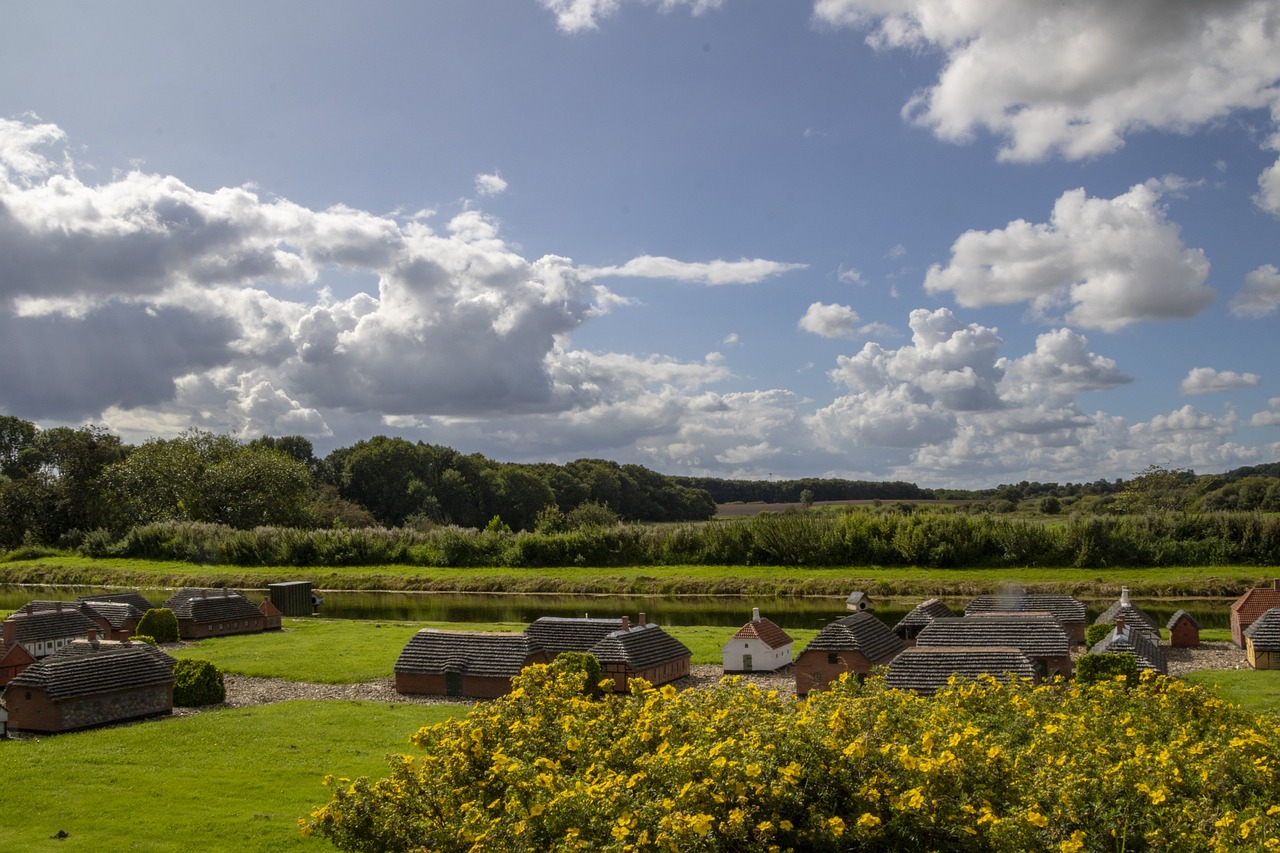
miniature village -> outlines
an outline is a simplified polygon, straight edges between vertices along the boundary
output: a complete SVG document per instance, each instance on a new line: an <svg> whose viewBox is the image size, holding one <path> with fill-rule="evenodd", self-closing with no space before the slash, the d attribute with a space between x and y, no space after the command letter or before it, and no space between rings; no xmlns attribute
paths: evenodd
<svg viewBox="0 0 1280 853"><path fill-rule="evenodd" d="M1179 609L1162 628L1130 600L1127 588L1092 624L1109 627L1087 650L1088 617L1085 604L1069 594L1014 591L976 596L959 613L935 597L922 602L891 626L876 616L871 597L856 591L846 599L847 615L827 623L798 655L788 633L754 607L750 619L722 645L724 675L771 673L793 678L797 697L823 690L843 676L862 678L883 671L890 687L930 695L958 678L1026 679L1035 682L1072 678L1079 653L1132 655L1139 670L1168 674L1168 650L1200 646L1200 627L1191 615ZM53 734L173 714L174 659L152 643L133 639L145 614L156 606L173 612L181 641L282 630L282 616L311 615L319 599L307 581L269 585L269 595L256 605L243 593L222 589L180 589L159 605L134 592L96 595L73 601L31 601L0 623L0 733ZM641 678L657 687L690 675L692 651L640 613L637 618L540 617L519 633L424 629L411 636L394 665L395 689L400 695L490 699L507 694L520 670L567 652L592 654L615 691L626 692L630 678ZM1267 587L1251 588L1231 605L1231 638L1254 669L1280 669L1280 578Z"/></svg>

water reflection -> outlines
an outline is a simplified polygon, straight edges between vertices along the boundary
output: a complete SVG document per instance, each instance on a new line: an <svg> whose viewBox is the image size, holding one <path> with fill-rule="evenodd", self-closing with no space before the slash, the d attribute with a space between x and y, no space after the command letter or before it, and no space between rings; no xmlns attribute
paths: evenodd
<svg viewBox="0 0 1280 853"><path fill-rule="evenodd" d="M763 614L784 628L820 628L829 621L846 615L843 597L795 597L761 598L706 596L581 596L325 591L321 614L325 617L392 621L489 622L528 623L541 616L583 616L608 617L645 612L648 620L663 625L740 626L750 618L752 607L759 606ZM1182 608L1191 614L1203 628L1228 628L1231 599L1133 599L1162 629L1174 612ZM32 599L70 600L100 592L120 591L101 587L24 587L0 585L0 613L9 613ZM918 603L920 599L875 598L875 615L892 625ZM1114 602L1109 599L1085 599L1090 621ZM139 591L157 606L171 594L171 590L143 589ZM968 597L942 599L957 613L962 613ZM265 596L265 590L246 591L255 602Z"/></svg>

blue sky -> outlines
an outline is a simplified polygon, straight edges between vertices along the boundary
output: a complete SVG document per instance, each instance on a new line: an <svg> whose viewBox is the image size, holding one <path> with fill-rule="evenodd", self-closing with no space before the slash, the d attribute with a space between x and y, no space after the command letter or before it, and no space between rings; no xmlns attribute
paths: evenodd
<svg viewBox="0 0 1280 853"><path fill-rule="evenodd" d="M1005 0L442 0L430 3L6 3L12 40L0 58L0 410L45 425L100 423L133 443L195 427L241 436L305 434L321 453L382 432L519 462L601 456L673 473L731 477L837 476L976 487L1026 479L1065 482L1129 476L1152 464L1214 472L1280 458L1280 375L1275 374L1280 281L1280 7L1276 0L1077 2L1052 6Z"/></svg>

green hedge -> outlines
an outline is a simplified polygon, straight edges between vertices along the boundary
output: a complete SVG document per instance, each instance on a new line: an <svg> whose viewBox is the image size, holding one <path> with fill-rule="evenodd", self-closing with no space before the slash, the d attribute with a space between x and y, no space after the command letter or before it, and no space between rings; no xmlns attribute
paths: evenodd
<svg viewBox="0 0 1280 853"><path fill-rule="evenodd" d="M174 669L174 705L184 707L197 707L224 702L226 693L223 675L212 662L198 659L178 659Z"/></svg>

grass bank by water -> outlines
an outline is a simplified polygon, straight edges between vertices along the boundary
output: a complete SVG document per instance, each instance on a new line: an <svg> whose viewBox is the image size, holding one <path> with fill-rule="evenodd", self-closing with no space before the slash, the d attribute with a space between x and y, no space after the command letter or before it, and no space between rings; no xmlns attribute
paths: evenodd
<svg viewBox="0 0 1280 853"><path fill-rule="evenodd" d="M996 569L868 567L807 568L803 567L678 565L622 568L439 568L396 565L324 568L215 566L169 561L54 556L0 563L0 583L93 586L150 587L211 586L263 589L270 583L300 579L311 580L317 589L639 595L682 595L831 596L857 589L879 596L963 596L995 591L1003 584L1016 583L1035 589L1101 597L1117 596L1122 585L1138 597L1233 597L1270 579L1274 571L1266 568L1207 566L1090 569L1025 567Z"/></svg>

